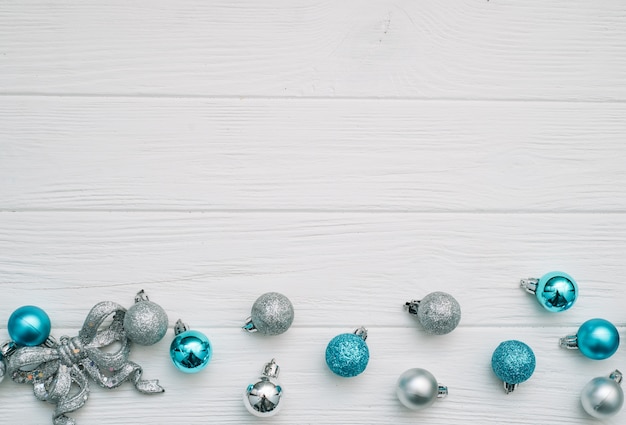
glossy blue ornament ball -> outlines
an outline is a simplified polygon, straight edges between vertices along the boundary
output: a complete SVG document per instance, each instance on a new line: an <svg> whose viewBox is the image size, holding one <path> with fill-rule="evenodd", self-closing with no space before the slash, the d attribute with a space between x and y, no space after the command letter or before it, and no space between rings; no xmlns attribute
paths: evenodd
<svg viewBox="0 0 626 425"><path fill-rule="evenodd" d="M201 332L193 330L187 330L177 335L172 342L170 348L170 356L175 366L184 373L195 373L200 371L206 367L212 356L212 347L208 338Z"/></svg>
<svg viewBox="0 0 626 425"><path fill-rule="evenodd" d="M493 353L492 358L492 368L497 377L504 382L510 384L518 384L524 382L530 378L535 370L536 362L535 356L532 349L523 342L515 340L510 340L500 343Z"/></svg>
<svg viewBox="0 0 626 425"><path fill-rule="evenodd" d="M542 306L549 311L554 312L560 312L571 308L577 299L578 295L578 286L576 282L571 276L566 273L558 271L554 271L546 274L539 279L535 295Z"/></svg>
<svg viewBox="0 0 626 425"><path fill-rule="evenodd" d="M8 322L8 332L12 340L17 344L23 346L36 346L44 343L50 335L51 327L51 322L49 316L39 307L27 305L29 306L23 306L15 310L11 315Z"/></svg>
<svg viewBox="0 0 626 425"><path fill-rule="evenodd" d="M362 337L356 334L350 333L346 333L335 336L327 345L325 356L326 362L331 371L336 374L343 377L354 377L360 374L366 369L369 359L369 351L366 343Z"/></svg>
<svg viewBox="0 0 626 425"><path fill-rule="evenodd" d="M594 360L602 360L610 357L618 350L620 339L617 328L611 322L598 318L587 320L582 324L578 330L577 335L577 345L582 354Z"/></svg>

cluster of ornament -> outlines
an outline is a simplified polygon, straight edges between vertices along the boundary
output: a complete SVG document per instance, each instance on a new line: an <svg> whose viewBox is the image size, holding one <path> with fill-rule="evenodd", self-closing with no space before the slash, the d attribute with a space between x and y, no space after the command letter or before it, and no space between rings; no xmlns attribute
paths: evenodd
<svg viewBox="0 0 626 425"><path fill-rule="evenodd" d="M579 328L576 334L566 336L559 339L560 347L578 350L585 356L594 360L603 360L612 356L618 349L620 340L617 328L609 321L599 318L586 320ZM520 279L520 286L536 296L539 303L550 312L562 312L572 307L578 298L578 286L574 279L565 272L550 272L539 278ZM535 356L530 347L519 341L505 341L493 353L492 364L493 370L504 383L507 393L514 390L516 385L529 379L535 369ZM622 373L616 369L607 377L598 377L591 380L583 389L580 397L583 409L591 416L601 419L611 417L620 411L624 402L624 394L620 384L622 380Z"/></svg>
<svg viewBox="0 0 626 425"><path fill-rule="evenodd" d="M169 320L164 308L149 300L143 290L136 295L134 305L127 310L119 304L108 301L97 303L88 314L78 336L71 338L63 335L58 341L50 335L52 323L45 311L35 306L24 306L17 309L10 316L7 327L11 340L0 346L0 383L6 374L18 383L30 383L37 398L55 405L53 425L74 425L76 421L66 414L81 408L88 399L90 378L103 388L112 389L129 380L139 392L153 394L165 392L156 380L141 380L143 369L128 359L132 343L145 346L153 345L162 340L168 331ZM201 332L190 329L179 319L174 326L174 338L170 345L169 353L173 364L179 370L186 373L197 373L206 367L211 359L213 350L209 339ZM268 335L277 335L286 331L293 321L294 311L291 303L284 295L272 292L264 294L254 303L251 316L243 327L250 332L258 332ZM279 411L283 390L277 379L280 369L273 358L264 368L261 376L245 387L243 399L246 408L253 414L260 417L272 416ZM112 353L102 350L113 343L118 343L120 348ZM112 316L112 322L106 326L102 325ZM77 393L72 390L72 386L80 388Z"/></svg>
<svg viewBox="0 0 626 425"><path fill-rule="evenodd" d="M32 384L34 395L39 399L55 405L53 416L53 425L74 425L75 421L66 415L84 406L88 398L90 379L102 387L110 390L129 380L138 391L147 394L163 393L164 389L159 385L157 380L142 380L142 367L129 360L131 341L127 331L137 330L141 343L148 344L156 342L163 337L167 328L167 317L157 304L147 304L133 317L131 308L129 318L125 308L115 302L105 301L95 305L88 314L78 336L74 337L62 336L58 341L50 335L51 321L43 310L34 306L23 306L14 311L8 322L8 330L11 340L2 345L0 353L3 374L10 376L15 382ZM103 349L116 342L119 347L114 353ZM112 316L112 322L105 326L105 321ZM160 317L160 320L151 319L147 316Z"/></svg>
<svg viewBox="0 0 626 425"><path fill-rule="evenodd" d="M140 291L135 298L135 304L127 310L119 304L107 301L96 304L89 313L77 337L62 336L59 341L50 336L51 324L49 317L42 309L32 306L19 307L9 318L8 329L11 340L2 345L0 352L0 383L6 374L16 382L32 384L37 398L56 405L53 420L54 425L74 425L75 421L66 414L84 406L89 394L89 378L104 388L114 388L129 380L141 393L152 394L164 392L156 380L142 380L142 368L128 359L132 343L148 346L159 342L167 333L169 321L165 311ZM343 333L331 339L325 350L326 364L333 373L341 377L355 377L366 370L370 356L366 342L367 330L362 326L351 333ZM459 325L462 310L454 297L444 292L432 292L422 299L405 302L406 311L416 317L425 331L434 335L449 334ZM493 353L491 361L494 373L503 383L507 394L531 377L535 369L536 359L532 349L522 341L509 340L501 342ZM287 332L294 319L294 308L289 299L280 293L270 292L260 296L253 304L251 314L242 327L246 331L272 336ZM604 319L591 319L582 324L576 334L560 338L560 346L578 350L589 359L601 360L612 356L619 347L619 335L615 326ZM205 368L211 359L213 350L209 339L201 332L190 329L179 319L174 326L175 336L170 346L170 356L175 368L186 373L196 373ZM244 388L243 399L246 409L256 417L274 416L282 406L283 388L278 381L279 367L273 358L264 367L260 376L254 379ZM538 279L521 279L521 286L535 295L542 306L552 312L564 311L572 307L578 297L578 287L573 278L562 272L551 272ZM448 394L448 388L440 384L430 372L421 368L412 368L401 374L396 385L396 393L400 402L409 409L422 410ZM608 376L593 378L581 392L581 403L585 411L596 418L604 418L614 415L622 408L624 397L621 386L622 374L617 369ZM119 343L120 347L114 354L100 350L114 342ZM110 315L114 319L106 328L100 328ZM81 390L77 393L69 391L73 384Z"/></svg>

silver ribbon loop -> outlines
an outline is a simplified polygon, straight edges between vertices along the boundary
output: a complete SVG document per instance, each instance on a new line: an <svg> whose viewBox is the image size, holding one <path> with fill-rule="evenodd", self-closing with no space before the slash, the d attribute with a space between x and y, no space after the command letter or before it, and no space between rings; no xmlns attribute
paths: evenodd
<svg viewBox="0 0 626 425"><path fill-rule="evenodd" d="M88 315L78 336L71 338L63 336L57 344L51 348L43 346L17 348L7 359L7 373L17 383L33 383L34 395L39 399L56 405L53 420L54 425L74 425L75 421L65 415L82 407L89 397L89 377L104 388L115 388L128 380L142 393L160 393L165 390L158 384L158 380L141 380L142 368L137 364L128 360L131 344L123 329L124 308L117 303L106 301L94 306ZM110 353L102 350L113 343L121 345L116 351ZM105 328L100 329L105 320L113 314L113 322ZM79 390L72 393L73 386Z"/></svg>

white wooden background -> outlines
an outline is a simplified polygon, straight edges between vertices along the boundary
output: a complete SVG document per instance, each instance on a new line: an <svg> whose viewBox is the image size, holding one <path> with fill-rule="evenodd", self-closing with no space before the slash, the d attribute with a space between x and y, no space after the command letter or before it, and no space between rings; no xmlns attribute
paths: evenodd
<svg viewBox="0 0 626 425"><path fill-rule="evenodd" d="M579 405L579 392L588 380L626 366L626 348L603 362L557 348L558 337L574 332L584 320L600 316L615 322L626 338L626 3L621 0L509 0L263 0L1 0L0 11L0 340L7 339L6 320L15 307L29 303L43 307L53 319L53 335L75 335L92 305L108 299L130 306L135 293L142 288L168 311L172 323L179 317L210 336L215 348L214 360L201 374L184 376L173 368L167 354L173 331L155 347L135 347L131 358L144 366L146 378L159 378L167 393L155 396L138 395L129 383L111 392L93 386L88 404L74 415L79 424L254 424L241 402L241 391L267 360L277 357L286 394L283 411L267 424L467 424L593 424ZM331 376L322 359L327 340L362 325L370 330L371 363L364 374L351 380ZM436 289L452 293L460 301L464 315L458 329L444 337L427 336L401 306ZM520 277L538 276L555 268L567 271L580 281L580 299L572 311L549 315L517 285ZM238 330L256 297L266 291L283 291L296 306L296 320L288 333L269 339ZM520 339L532 346L538 358L534 377L506 396L490 368L491 353L501 340ZM426 367L451 390L449 397L423 413L407 411L394 397L398 374L411 367ZM49 424L53 407L34 399L31 386L5 381L0 386L1 423ZM624 424L624 411L605 424Z"/></svg>

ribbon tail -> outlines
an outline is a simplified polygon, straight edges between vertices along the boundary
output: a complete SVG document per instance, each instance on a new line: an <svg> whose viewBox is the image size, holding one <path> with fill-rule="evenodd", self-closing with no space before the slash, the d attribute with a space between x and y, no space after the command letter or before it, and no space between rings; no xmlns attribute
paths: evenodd
<svg viewBox="0 0 626 425"><path fill-rule="evenodd" d="M58 399L53 419L54 425L74 425L75 423L74 419L68 417L64 414L80 409L86 402L89 395L89 389L87 377L84 374L75 364L69 371L70 381L69 383L63 381L63 385L68 387L66 389L61 387L60 391L65 393L64 397ZM79 392L71 397L67 397L70 391L72 383L76 384L79 388ZM55 383L57 388L61 382L57 380ZM51 392L57 390L51 388Z"/></svg>
<svg viewBox="0 0 626 425"><path fill-rule="evenodd" d="M158 379L148 380L142 380L140 379L143 372L142 367L132 362L128 363L135 368L131 378L134 385L136 389L140 392L147 394L161 393L165 391L165 389L159 385Z"/></svg>
<svg viewBox="0 0 626 425"><path fill-rule="evenodd" d="M112 372L111 376L104 376L100 371L96 364L87 359L83 365L88 374L101 386L109 389L118 387L124 382L128 380L132 382L136 389L141 392L148 394L164 392L164 389L158 384L158 380L141 380L141 376L143 372L141 366L132 362L128 361L120 368Z"/></svg>

